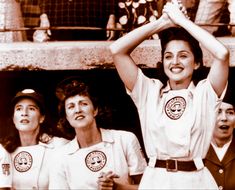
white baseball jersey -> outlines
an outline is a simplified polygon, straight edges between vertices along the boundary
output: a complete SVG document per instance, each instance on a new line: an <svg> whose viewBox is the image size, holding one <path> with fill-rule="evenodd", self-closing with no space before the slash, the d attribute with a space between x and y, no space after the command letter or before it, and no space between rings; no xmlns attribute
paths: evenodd
<svg viewBox="0 0 235 190"><path fill-rule="evenodd" d="M50 182L49 189L97 189L98 187L97 181L99 176L102 171L105 172L112 171L120 176L126 183L130 183L130 176L135 175L142 174L147 164L142 154L140 145L136 137L133 133L125 131L113 130L109 130L101 129L102 142L92 146L85 148L80 148L76 138L66 145L61 148L60 152L56 155L57 161L50 170Z"/></svg>
<svg viewBox="0 0 235 190"><path fill-rule="evenodd" d="M8 187L12 187L12 167L10 154L3 148L1 144L0 145L0 188Z"/></svg>
<svg viewBox="0 0 235 190"><path fill-rule="evenodd" d="M196 87L191 83L187 89L177 90L171 90L169 84L162 90L163 84L158 79L151 79L145 76L139 68L138 73L137 81L132 92L128 92L137 107L140 119L144 142L147 154L150 159L148 168L147 168L140 185L140 189L146 189L163 188L167 189L178 188L184 189L201 188L205 189L212 188L216 188L216 184L208 170L203 167L202 158L204 158L208 150L215 124L215 117L219 104L221 101L217 96L210 83L207 79L200 81ZM154 168L157 159L167 160L165 159L194 160L197 167L200 171L192 172L167 172L165 168Z"/></svg>
<svg viewBox="0 0 235 190"><path fill-rule="evenodd" d="M54 160L51 160L53 154L57 149L59 147L63 145L69 141L62 138L53 137L51 141L47 144L39 142L39 144L31 146L19 147L11 154L13 165L13 189L48 189L49 181L49 168L50 164L53 164Z"/></svg>

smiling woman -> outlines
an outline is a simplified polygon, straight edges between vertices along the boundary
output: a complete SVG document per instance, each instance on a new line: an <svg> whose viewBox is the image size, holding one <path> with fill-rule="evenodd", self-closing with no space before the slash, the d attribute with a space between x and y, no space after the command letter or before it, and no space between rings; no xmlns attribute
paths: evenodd
<svg viewBox="0 0 235 190"><path fill-rule="evenodd" d="M171 2L167 2L163 9L163 14L158 20L151 22L132 31L111 44L110 49L113 55L115 65L128 93L135 104L139 114L144 142L148 158L150 159L149 164L144 173L139 188L144 189L216 189L217 186L212 176L208 170L204 165L202 160L205 158L213 131L215 112L218 102L221 102L222 95L227 83L229 66L229 52L227 48L211 35L191 21L187 16L180 5L179 0L172 0ZM150 36L158 32L161 41L162 53L162 61L164 72L168 79L166 86L160 78L151 78L145 75L137 65L131 54L137 46ZM202 63L202 50L199 43L203 45L212 55L211 66L210 71L205 79L201 80L196 86L193 80L194 71L197 70Z"/></svg>

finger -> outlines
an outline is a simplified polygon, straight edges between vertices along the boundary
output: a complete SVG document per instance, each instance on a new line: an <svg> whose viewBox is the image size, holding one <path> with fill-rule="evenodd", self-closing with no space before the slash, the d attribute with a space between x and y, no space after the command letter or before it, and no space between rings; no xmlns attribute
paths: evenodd
<svg viewBox="0 0 235 190"><path fill-rule="evenodd" d="M50 37L51 33L51 30L47 30L47 33Z"/></svg>
<svg viewBox="0 0 235 190"><path fill-rule="evenodd" d="M119 178L120 176L114 173L110 174L109 174L105 177L113 179L114 178Z"/></svg>
<svg viewBox="0 0 235 190"><path fill-rule="evenodd" d="M100 178L104 177L105 173L106 172L100 172L99 176L97 177Z"/></svg>
<svg viewBox="0 0 235 190"><path fill-rule="evenodd" d="M172 0L171 2L174 4L179 6L178 0Z"/></svg>

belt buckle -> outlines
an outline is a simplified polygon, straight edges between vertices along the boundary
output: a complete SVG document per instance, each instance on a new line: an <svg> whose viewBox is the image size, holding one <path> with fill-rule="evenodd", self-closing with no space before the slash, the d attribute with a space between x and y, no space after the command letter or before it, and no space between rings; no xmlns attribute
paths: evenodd
<svg viewBox="0 0 235 190"><path fill-rule="evenodd" d="M178 165L177 160L167 159L166 162L166 170L169 172L177 172L178 170ZM173 164L174 167L172 167Z"/></svg>

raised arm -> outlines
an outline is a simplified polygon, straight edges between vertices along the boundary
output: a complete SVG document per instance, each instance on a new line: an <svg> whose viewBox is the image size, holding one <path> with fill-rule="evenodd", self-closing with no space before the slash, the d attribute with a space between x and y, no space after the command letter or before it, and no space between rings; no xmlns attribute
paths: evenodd
<svg viewBox="0 0 235 190"><path fill-rule="evenodd" d="M139 44L152 35L161 31L174 25L167 15L163 14L159 19L154 22L149 23L134 30L130 32L113 43L110 47L111 52L113 55L114 63L121 78L127 88L132 91L133 88L137 77L137 71L138 67L136 65L134 61L131 57L130 54Z"/></svg>
<svg viewBox="0 0 235 190"><path fill-rule="evenodd" d="M186 18L178 8L176 4L177 4L177 1L173 1L176 3L167 3L164 7L163 12L167 14L174 23L182 27L190 33L193 37L199 41L199 43L211 53L213 57L213 59L208 77L212 85L212 86L219 97L221 95L226 85L228 77L229 65L229 52L227 48L212 35L208 32L197 25L190 20Z"/></svg>

